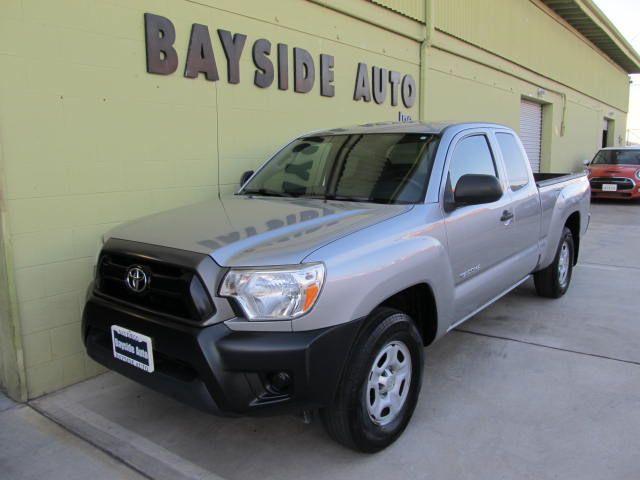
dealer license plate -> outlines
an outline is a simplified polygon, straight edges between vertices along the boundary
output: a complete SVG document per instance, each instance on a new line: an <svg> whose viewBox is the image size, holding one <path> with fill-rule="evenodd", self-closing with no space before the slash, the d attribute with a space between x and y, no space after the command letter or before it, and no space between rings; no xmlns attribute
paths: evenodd
<svg viewBox="0 0 640 480"><path fill-rule="evenodd" d="M602 186L602 190L605 191L617 191L617 185L615 184L603 184Z"/></svg>
<svg viewBox="0 0 640 480"><path fill-rule="evenodd" d="M154 372L154 364L152 344L152 339L149 337L116 325L112 325L111 330L113 353L115 358L150 373Z"/></svg>

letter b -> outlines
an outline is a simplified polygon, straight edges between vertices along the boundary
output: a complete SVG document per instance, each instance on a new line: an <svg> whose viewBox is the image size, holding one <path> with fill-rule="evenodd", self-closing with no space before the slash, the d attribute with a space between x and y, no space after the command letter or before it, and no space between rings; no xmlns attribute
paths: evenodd
<svg viewBox="0 0 640 480"><path fill-rule="evenodd" d="M147 72L156 74L167 75L174 73L178 65L178 58L177 53L173 45L176 38L175 28L171 21L165 17L149 13L144 13L145 26L146 48Z"/></svg>

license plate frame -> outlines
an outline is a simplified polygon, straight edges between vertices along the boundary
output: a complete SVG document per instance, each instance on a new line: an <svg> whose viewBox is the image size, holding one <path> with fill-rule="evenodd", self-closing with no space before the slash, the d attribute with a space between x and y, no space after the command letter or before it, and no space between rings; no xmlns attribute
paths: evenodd
<svg viewBox="0 0 640 480"><path fill-rule="evenodd" d="M603 184L602 187L602 191L607 192L616 192L618 187L617 184Z"/></svg>
<svg viewBox="0 0 640 480"><path fill-rule="evenodd" d="M153 373L155 369L154 363L153 344L151 337L139 333L117 325L111 325L111 334L113 353L114 358L148 373Z"/></svg>

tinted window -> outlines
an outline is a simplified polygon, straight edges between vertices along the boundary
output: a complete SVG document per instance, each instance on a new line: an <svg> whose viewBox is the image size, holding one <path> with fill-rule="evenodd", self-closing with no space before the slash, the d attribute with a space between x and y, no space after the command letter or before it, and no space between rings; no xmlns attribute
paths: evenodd
<svg viewBox="0 0 640 480"><path fill-rule="evenodd" d="M601 150L597 154L591 164L630 165L640 165L640 149L637 150L633 149L627 150Z"/></svg>
<svg viewBox="0 0 640 480"><path fill-rule="evenodd" d="M334 135L304 137L296 140L286 147L268 162L240 192L247 194L325 198L332 198L341 200L386 203L415 203L423 201L439 138L433 135L423 134L390 133L386 134L368 134Z"/></svg>
<svg viewBox="0 0 640 480"><path fill-rule="evenodd" d="M497 176L494 160L487 140L484 135L477 135L465 138L458 143L456 147L450 163L449 174L449 179L454 190L460 177L466 174L480 174Z"/></svg>
<svg viewBox="0 0 640 480"><path fill-rule="evenodd" d="M528 161L524 155L516 139L512 134L502 133L497 133L496 135L503 157L510 186L514 191L523 187L528 183L529 175L526 162Z"/></svg>

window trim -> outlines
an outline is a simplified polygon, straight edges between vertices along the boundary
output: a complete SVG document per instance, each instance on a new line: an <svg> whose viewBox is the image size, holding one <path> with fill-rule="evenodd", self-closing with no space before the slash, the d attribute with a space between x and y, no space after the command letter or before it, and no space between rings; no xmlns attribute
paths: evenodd
<svg viewBox="0 0 640 480"><path fill-rule="evenodd" d="M445 155L439 183L439 190L437 200L445 216L447 215L444 208L447 192L447 181L449 177L449 170L451 161L458 145L465 139L469 137L481 135L485 137L497 173L497 177L503 190L503 197L508 194L507 185L505 185L505 176L504 167L501 156L498 160L497 148L493 129L485 127L466 129L456 133L451 140L448 147Z"/></svg>
<svg viewBox="0 0 640 480"><path fill-rule="evenodd" d="M481 136L485 139L494 167L496 173L496 177L502 185L503 182L502 173L494 151L494 147L492 144L488 131L479 130L465 134L456 140L452 146L450 152L447 156L447 160L443 172L445 187L450 174L450 167L457 149L462 142L472 137Z"/></svg>
<svg viewBox="0 0 640 480"><path fill-rule="evenodd" d="M504 169L505 173L505 178L508 187L511 192L517 192L530 185L531 182L532 172L531 166L521 141L519 139L514 133L506 130L497 130L493 132L495 138L496 146L499 151ZM525 162L525 170L527 170L527 182L513 189L509 177L507 164L498 136L499 134L509 135L513 138Z"/></svg>

